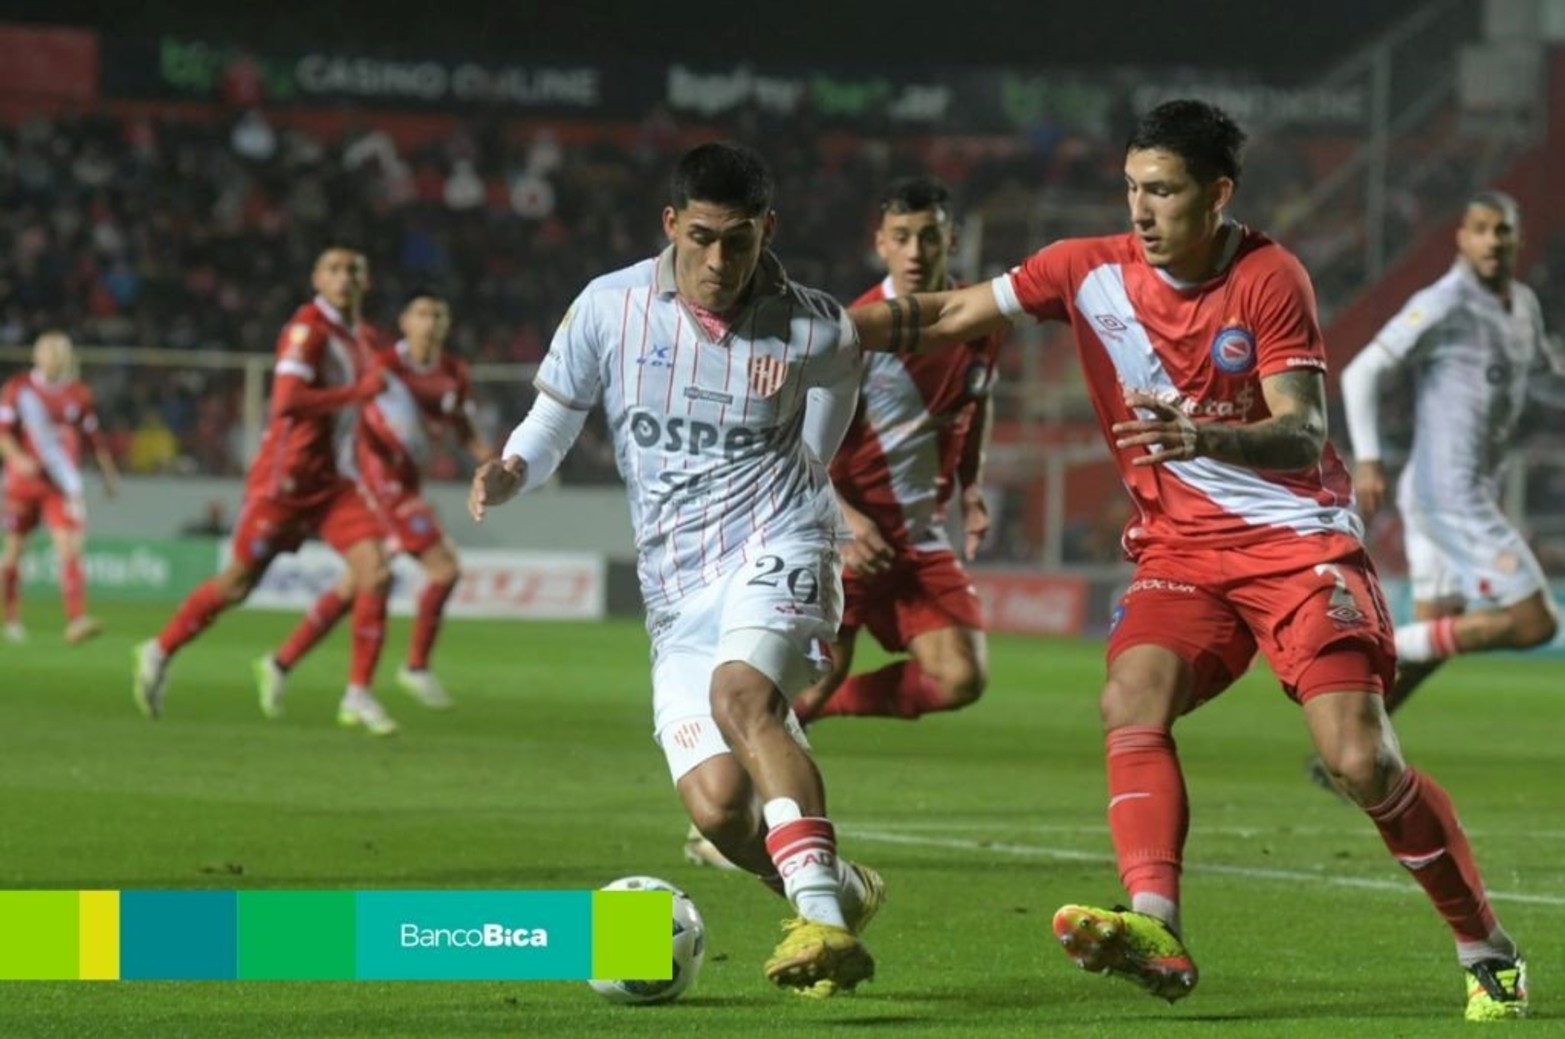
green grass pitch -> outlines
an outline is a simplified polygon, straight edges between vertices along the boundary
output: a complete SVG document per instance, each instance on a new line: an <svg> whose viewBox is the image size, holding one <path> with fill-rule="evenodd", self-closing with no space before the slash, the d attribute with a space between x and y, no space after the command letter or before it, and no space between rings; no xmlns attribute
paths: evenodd
<svg viewBox="0 0 1565 1039"><path fill-rule="evenodd" d="M51 604L32 603L33 641L0 651L0 887L593 887L630 872L663 876L688 890L706 917L710 942L705 972L685 999L664 1008L614 1008L580 984L0 983L0 1037L39 1036L725 1036L961 1037L966 1036L1432 1036L1463 1033L1461 979L1444 926L1381 846L1367 819L1303 782L1303 721L1262 671L1180 725L1178 734L1194 806L1186 882L1186 930L1203 977L1193 997L1171 1008L1115 980L1082 975L1056 949L1047 923L1061 902L1113 903L1120 895L1103 818L1104 785L1095 702L1102 647L1091 643L994 638L991 692L970 711L918 721L827 720L812 731L845 854L878 867L889 882L889 904L867 935L880 975L855 996L813 1004L771 989L759 973L786 907L754 881L686 866L679 852L685 824L649 730L647 647L638 624L451 623L436 658L459 709L435 715L399 696L388 679L406 644L405 622L392 625L380 693L405 730L387 741L334 725L347 648L340 634L295 673L287 718L268 724L256 709L249 661L285 635L291 616L242 612L224 618L176 661L166 720L153 726L135 714L128 692L129 648L165 619L162 607L107 608L108 635L77 650L63 645ZM1483 864L1496 909L1529 954L1536 1020L1522 1025L1530 1035L1565 1034L1565 763L1565 662L1509 657L1461 661L1434 679L1399 719L1404 752L1451 790Z"/></svg>

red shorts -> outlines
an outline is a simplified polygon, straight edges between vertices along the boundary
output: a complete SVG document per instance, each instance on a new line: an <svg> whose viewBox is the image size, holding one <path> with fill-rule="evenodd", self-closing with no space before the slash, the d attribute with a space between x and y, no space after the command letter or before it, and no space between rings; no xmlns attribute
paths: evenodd
<svg viewBox="0 0 1565 1039"><path fill-rule="evenodd" d="M396 466L369 450L361 439L357 456L363 485L369 502L390 534L390 552L405 552L417 557L441 542L445 538L433 507L420 495L417 474L409 468Z"/></svg>
<svg viewBox="0 0 1565 1039"><path fill-rule="evenodd" d="M1264 654L1288 696L1301 703L1320 693L1343 691L1388 692L1396 670L1393 626L1373 566L1361 545L1345 538L1324 537L1237 548L1150 552L1139 561L1131 584L1113 610L1107 656L1110 662L1132 646L1149 644L1168 648L1190 664L1195 673L1195 705L1215 697L1246 671L1258 648Z"/></svg>
<svg viewBox="0 0 1565 1039"><path fill-rule="evenodd" d="M10 484L5 487L3 513L0 513L0 525L6 532L18 535L27 535L37 527L41 518L48 530L62 532L79 532L85 527L85 512L79 499L73 501L50 483L32 481L24 484Z"/></svg>
<svg viewBox="0 0 1565 1039"><path fill-rule="evenodd" d="M370 491L368 499L379 517L383 527L390 532L391 553L405 552L416 557L443 541L444 535L433 507L416 492L405 492L394 495L384 495Z"/></svg>
<svg viewBox="0 0 1565 1039"><path fill-rule="evenodd" d="M317 536L341 554L358 541L384 538L385 530L354 482L343 481L338 489L321 503L306 507L267 498L250 498L243 504L234 533L233 555L251 564L265 563L278 554L297 550L308 536Z"/></svg>
<svg viewBox="0 0 1565 1039"><path fill-rule="evenodd" d="M844 572L845 601L841 629L866 627L887 652L902 652L915 637L936 630L954 627L982 630L982 609L971 580L952 550L925 551L907 550L899 554L888 571L867 578Z"/></svg>

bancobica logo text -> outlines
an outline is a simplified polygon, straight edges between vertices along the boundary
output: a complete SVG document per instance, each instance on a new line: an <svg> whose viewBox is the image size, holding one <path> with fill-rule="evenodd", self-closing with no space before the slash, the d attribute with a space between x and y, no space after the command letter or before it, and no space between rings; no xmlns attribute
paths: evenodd
<svg viewBox="0 0 1565 1039"><path fill-rule="evenodd" d="M515 928L496 923L485 923L481 927L463 928L426 928L414 923L403 923L400 927L400 945L404 948L517 948L521 947L548 948L548 935L546 930L539 928Z"/></svg>

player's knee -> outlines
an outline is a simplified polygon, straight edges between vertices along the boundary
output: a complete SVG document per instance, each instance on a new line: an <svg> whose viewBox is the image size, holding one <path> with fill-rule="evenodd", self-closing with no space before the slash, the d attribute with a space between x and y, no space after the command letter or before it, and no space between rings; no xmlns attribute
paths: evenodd
<svg viewBox="0 0 1565 1039"><path fill-rule="evenodd" d="M1524 649L1536 647L1551 642L1558 634L1558 620L1554 611L1540 604L1537 608L1520 611L1513 614L1511 630L1511 643L1515 648Z"/></svg>
<svg viewBox="0 0 1565 1039"><path fill-rule="evenodd" d="M1099 705L1101 720L1105 731L1126 726L1145 725L1170 725L1178 715L1177 690L1156 682L1134 676L1111 673L1100 693Z"/></svg>
<svg viewBox="0 0 1565 1039"><path fill-rule="evenodd" d="M455 585L462 576L460 567L456 559L449 558L437 559L428 569L427 578L430 583L440 585Z"/></svg>
<svg viewBox="0 0 1565 1039"><path fill-rule="evenodd" d="M391 572L389 564L386 560L382 559L372 564L361 567L356 575L356 591L375 594L383 594L389 589L391 582Z"/></svg>
<svg viewBox="0 0 1565 1039"><path fill-rule="evenodd" d="M1389 793L1392 784L1403 766L1394 746L1374 733L1364 733L1340 741L1331 747L1321 749L1321 761L1341 789L1360 805L1368 807L1382 802Z"/></svg>
<svg viewBox="0 0 1565 1039"><path fill-rule="evenodd" d="M958 709L974 703L982 696L987 684L987 674L974 660L962 659L944 668L935 676L943 694L947 709Z"/></svg>

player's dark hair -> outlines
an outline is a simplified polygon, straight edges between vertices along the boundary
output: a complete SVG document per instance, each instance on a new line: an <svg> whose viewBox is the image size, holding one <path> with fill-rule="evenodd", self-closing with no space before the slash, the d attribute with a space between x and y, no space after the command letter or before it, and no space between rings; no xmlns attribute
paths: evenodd
<svg viewBox="0 0 1565 1039"><path fill-rule="evenodd" d="M449 304L447 297L437 289L428 285L418 285L404 295L400 311L405 311L417 301L426 299L439 303Z"/></svg>
<svg viewBox="0 0 1565 1039"><path fill-rule="evenodd" d="M1242 151L1247 135L1224 111L1209 103L1193 99L1178 99L1159 104L1142 116L1127 140L1126 151L1160 149L1179 156L1192 176L1201 183L1209 183L1219 177L1227 177L1237 185L1242 169Z"/></svg>
<svg viewBox="0 0 1565 1039"><path fill-rule="evenodd" d="M1468 196L1464 210L1473 206L1481 206L1502 214L1513 227L1519 229L1521 218L1519 203L1509 194L1495 189L1483 189L1474 192Z"/></svg>
<svg viewBox="0 0 1565 1039"><path fill-rule="evenodd" d="M936 211L942 219L950 219L950 192L944 183L932 176L919 175L899 179L892 183L883 195L880 206L882 213L901 214Z"/></svg>
<svg viewBox="0 0 1565 1039"><path fill-rule="evenodd" d="M681 157L672 175L670 189L671 204L675 210L684 210L692 200L732 208L752 216L767 213L773 205L774 181L766 161L752 148L733 142L712 142L692 148Z"/></svg>

